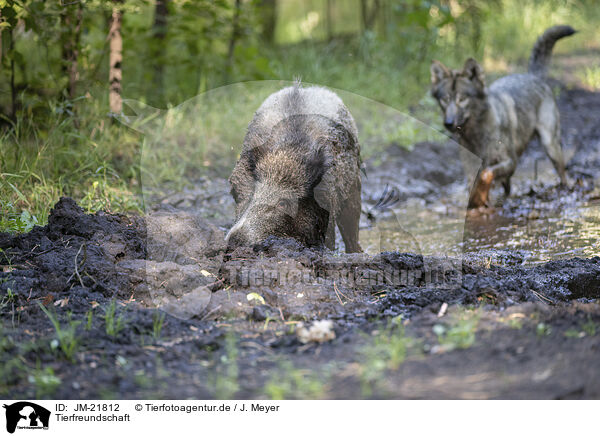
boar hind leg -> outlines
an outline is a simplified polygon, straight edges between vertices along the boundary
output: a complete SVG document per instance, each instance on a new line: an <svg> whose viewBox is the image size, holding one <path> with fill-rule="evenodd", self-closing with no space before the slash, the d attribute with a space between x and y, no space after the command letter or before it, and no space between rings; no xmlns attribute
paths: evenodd
<svg viewBox="0 0 600 436"><path fill-rule="evenodd" d="M360 185L353 190L345 203L343 203L337 218L337 223L345 245L345 250L347 253L362 252L359 242L359 225L361 209L361 191Z"/></svg>

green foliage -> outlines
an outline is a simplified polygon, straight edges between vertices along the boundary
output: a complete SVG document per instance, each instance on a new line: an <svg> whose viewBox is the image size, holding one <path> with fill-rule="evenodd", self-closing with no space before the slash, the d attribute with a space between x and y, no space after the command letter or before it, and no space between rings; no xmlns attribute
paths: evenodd
<svg viewBox="0 0 600 436"><path fill-rule="evenodd" d="M264 391L267 397L272 400L297 399L320 399L324 397L325 393L325 389L323 384L313 371L309 370L298 369L289 361L280 362L279 368L266 383L264 387Z"/></svg>
<svg viewBox="0 0 600 436"><path fill-rule="evenodd" d="M157 311L153 314L153 338L156 340L160 339L163 326L165 318L165 313Z"/></svg>
<svg viewBox="0 0 600 436"><path fill-rule="evenodd" d="M238 381L239 371L237 359L238 355L237 341L236 336L232 333L228 333L225 339L225 349L223 354L221 355L214 372L215 376L214 381L215 398L225 400L232 399L239 390L239 383Z"/></svg>
<svg viewBox="0 0 600 436"><path fill-rule="evenodd" d="M0 395L8 396L10 386L18 382L24 367L23 363L19 357L20 353L16 352L18 348L11 337L0 324Z"/></svg>
<svg viewBox="0 0 600 436"><path fill-rule="evenodd" d="M582 338L587 336L592 337L596 335L600 330L600 325L593 321L589 315L588 320L584 323L580 324L579 329L573 328L568 329L564 334L565 337L572 338Z"/></svg>
<svg viewBox="0 0 600 436"><path fill-rule="evenodd" d="M519 330L522 329L523 325L523 323L520 319L516 318L512 318L508 320L508 324L510 328Z"/></svg>
<svg viewBox="0 0 600 436"><path fill-rule="evenodd" d="M61 379L56 376L53 369L50 366L43 369L38 368L30 372L28 376L28 381L34 388L36 394L36 398L47 398L52 396L61 384Z"/></svg>
<svg viewBox="0 0 600 436"><path fill-rule="evenodd" d="M29 211L24 210L19 214L15 209L12 203L5 203L0 199L0 206L3 210L3 214L0 218L0 232L22 233L30 231L34 226L38 224L38 220L35 215L31 215Z"/></svg>
<svg viewBox="0 0 600 436"><path fill-rule="evenodd" d="M434 325L433 332L437 335L439 343L444 351L450 351L456 349L463 349L470 348L475 342L476 336L476 332L480 316L477 311L469 310L464 310L454 315L448 325L440 324Z"/></svg>
<svg viewBox="0 0 600 436"><path fill-rule="evenodd" d="M62 325L58 319L57 315L48 309L42 304L38 302L38 306L46 315L51 322L56 332L56 340L51 341L50 345L52 349L60 348L64 356L67 360L74 361L74 356L79 346L79 340L77 336L77 328L81 323L81 321L75 321L71 319L71 314L68 315L68 319L66 325Z"/></svg>
<svg viewBox="0 0 600 436"><path fill-rule="evenodd" d="M593 90L600 90L600 66L595 66L593 67L587 67L582 71L580 71L578 75L583 84Z"/></svg>
<svg viewBox="0 0 600 436"><path fill-rule="evenodd" d="M2 296L0 300L0 309L2 309L8 305L9 303L13 305L16 301L16 297L14 293L11 288L7 288L6 295Z"/></svg>
<svg viewBox="0 0 600 436"><path fill-rule="evenodd" d="M551 327L548 325L542 322L541 322L536 325L536 335L540 338L549 335L551 332Z"/></svg>
<svg viewBox="0 0 600 436"><path fill-rule="evenodd" d="M112 337L116 337L125 327L125 321L122 313L117 313L116 302L113 298L108 306L104 308L104 312L105 330L108 335Z"/></svg>
<svg viewBox="0 0 600 436"><path fill-rule="evenodd" d="M368 338L368 344L360 350L360 356L361 366L360 373L361 389L364 396L368 397L372 395L374 387L383 379L386 371L394 371L398 369L406 358L408 353L415 344L414 339L405 335L404 327L400 316L391 320L383 330L377 332L373 338Z"/></svg>
<svg viewBox="0 0 600 436"><path fill-rule="evenodd" d="M92 310L88 310L88 311L86 314L86 330L89 331L92 329L93 318L93 314Z"/></svg>
<svg viewBox="0 0 600 436"><path fill-rule="evenodd" d="M586 323L582 324L582 330L586 335L591 336L595 336L596 334L600 329L600 328L595 322L590 319L592 318L588 318L588 320Z"/></svg>

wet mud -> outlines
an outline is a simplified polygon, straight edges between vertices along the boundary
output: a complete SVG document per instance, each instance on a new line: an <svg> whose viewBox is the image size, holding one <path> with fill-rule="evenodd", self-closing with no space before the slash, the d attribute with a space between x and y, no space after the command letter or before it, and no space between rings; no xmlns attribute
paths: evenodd
<svg viewBox="0 0 600 436"><path fill-rule="evenodd" d="M199 180L197 185L164 199L145 217L85 213L73 200L64 197L53 208L47 225L20 235L0 234L0 322L0 394L12 397L91 398L596 398L600 397L600 269L598 191L600 171L600 93L564 89L560 97L564 149L568 159L569 187L559 188L548 161L538 144L532 144L521 160L513 184L516 192L505 200L495 192L496 209L462 217L452 199L467 195L455 144L416 143L411 151L391 144L380 164L366 161L367 176L363 184L361 242L367 253L350 254L305 248L294 240L271 238L255 246L227 251L222 238L234 216L226 179L214 177ZM399 230L393 220L414 203L429 212L412 216L416 224L404 223ZM314 340L296 333L315 320L330 320ZM389 207L378 207L385 185L395 199ZM443 219L453 224L446 229L430 230ZM442 256L433 242L442 240L446 250ZM392 245L401 238L407 245Z"/></svg>

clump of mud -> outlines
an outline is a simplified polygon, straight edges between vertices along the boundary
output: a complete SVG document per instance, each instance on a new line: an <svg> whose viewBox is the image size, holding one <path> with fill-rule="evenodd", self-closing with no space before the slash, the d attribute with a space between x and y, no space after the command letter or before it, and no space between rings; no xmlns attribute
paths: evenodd
<svg viewBox="0 0 600 436"><path fill-rule="evenodd" d="M1 262L4 266L1 275L1 289L5 290L9 288L19 297L30 299L45 298L68 293L74 300L94 299L98 296L126 298L131 296L130 278L120 272L116 266L123 259L142 259L146 257L145 226L141 218L133 216L129 217L99 212L93 215L87 215L71 198L62 198L50 212L47 225L43 227L35 227L30 233L15 235L0 233Z"/></svg>

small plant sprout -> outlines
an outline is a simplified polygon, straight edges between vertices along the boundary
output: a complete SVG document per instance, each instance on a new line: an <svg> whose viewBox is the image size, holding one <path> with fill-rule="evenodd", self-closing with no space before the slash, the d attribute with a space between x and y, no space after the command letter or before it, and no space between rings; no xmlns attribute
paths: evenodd
<svg viewBox="0 0 600 436"><path fill-rule="evenodd" d="M105 313L104 317L105 325L105 329L106 333L110 336L115 337L122 331L125 326L125 321L124 321L122 313L117 314L116 307L116 300L111 300L110 304L104 309Z"/></svg>
<svg viewBox="0 0 600 436"><path fill-rule="evenodd" d="M471 347L475 342L475 336L480 316L476 311L466 310L456 315L449 325L437 324L433 326L433 331L436 335L442 351L449 351L457 349L465 349Z"/></svg>
<svg viewBox="0 0 600 436"><path fill-rule="evenodd" d="M71 319L71 315L69 312L69 318L66 326L61 325L55 313L52 312L42 304L38 302L38 304L41 309L46 315L51 322L56 332L56 338L50 344L52 349L60 348L61 351L68 360L73 361L74 355L79 345L79 342L76 333L77 328L82 321L75 321Z"/></svg>
<svg viewBox="0 0 600 436"><path fill-rule="evenodd" d="M153 315L153 337L156 341L160 338L165 318L165 314L164 313L157 310Z"/></svg>
<svg viewBox="0 0 600 436"><path fill-rule="evenodd" d="M89 310L86 314L86 329L87 331L91 330L92 326L93 318L93 314L92 310Z"/></svg>

